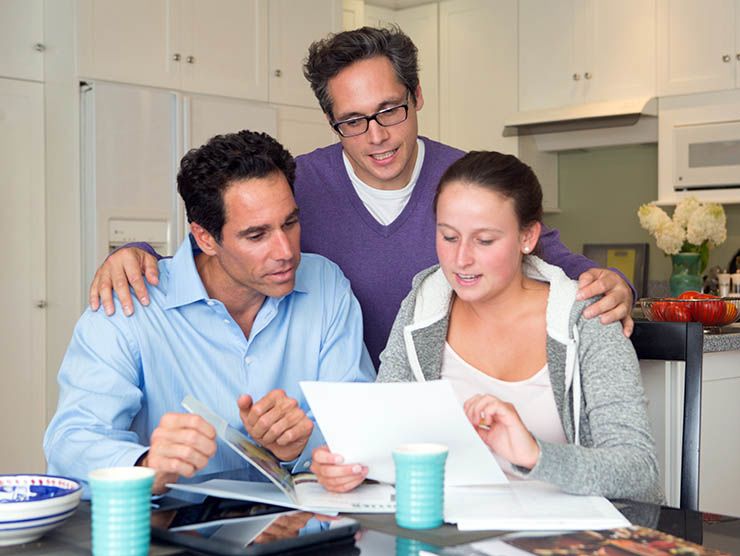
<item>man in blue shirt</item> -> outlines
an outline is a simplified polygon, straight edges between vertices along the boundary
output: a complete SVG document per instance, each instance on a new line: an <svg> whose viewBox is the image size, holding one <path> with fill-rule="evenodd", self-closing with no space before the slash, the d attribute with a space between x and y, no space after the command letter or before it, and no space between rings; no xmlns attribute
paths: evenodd
<svg viewBox="0 0 740 556"><path fill-rule="evenodd" d="M141 465L156 469L155 493L180 477L238 467L245 463L225 445L217 446L215 430L199 416L183 413L179 402L190 393L281 459L302 470L308 467L312 448L323 442L298 385L299 380L374 381L374 369L364 346L360 307L339 267L319 255L301 254L299 212L291 190L296 168L291 155L268 135L244 131L217 137L182 158L177 188L185 203L193 239L200 251L195 252L188 238L173 258L159 261L160 283L151 290L149 309L127 317L120 310L111 318L88 309L80 318L59 373L60 401L43 442L50 472L85 480L91 469L112 466Z"/></svg>

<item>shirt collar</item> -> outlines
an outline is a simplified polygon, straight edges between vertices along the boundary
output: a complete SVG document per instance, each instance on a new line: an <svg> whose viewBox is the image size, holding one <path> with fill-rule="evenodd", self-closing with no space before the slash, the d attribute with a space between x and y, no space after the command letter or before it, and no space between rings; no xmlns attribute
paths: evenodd
<svg viewBox="0 0 740 556"><path fill-rule="evenodd" d="M209 299L208 295L197 269L195 262L195 255L200 252L190 234L187 239L183 241L171 261L169 272L170 280L165 302L165 309L175 308L192 303ZM281 301L295 292L302 293L309 293L309 280L304 271L304 265L300 264L297 270L293 292L279 298L273 298L278 305Z"/></svg>

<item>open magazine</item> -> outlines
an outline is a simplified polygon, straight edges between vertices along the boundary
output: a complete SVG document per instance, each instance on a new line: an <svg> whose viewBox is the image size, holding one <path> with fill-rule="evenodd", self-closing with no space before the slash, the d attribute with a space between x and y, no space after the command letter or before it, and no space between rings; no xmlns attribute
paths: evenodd
<svg viewBox="0 0 740 556"><path fill-rule="evenodd" d="M607 530L596 530L540 535L526 533L507 535L493 539L475 542L465 548L469 551L474 550L476 554L502 556L521 556L530 554L545 555L564 555L573 556L600 555L669 556L673 555L700 556L729 556L729 553L704 547L657 530L641 527L626 527Z"/></svg>
<svg viewBox="0 0 740 556"><path fill-rule="evenodd" d="M271 452L256 444L195 398L188 396L181 403L188 411L201 416L215 428L219 437L238 454L266 477L271 483L215 479L196 484L182 484L174 483L166 485L172 489L225 498L253 501L320 513L395 513L395 489L389 484L363 484L350 493L333 493L324 489L312 474L306 473L292 475Z"/></svg>

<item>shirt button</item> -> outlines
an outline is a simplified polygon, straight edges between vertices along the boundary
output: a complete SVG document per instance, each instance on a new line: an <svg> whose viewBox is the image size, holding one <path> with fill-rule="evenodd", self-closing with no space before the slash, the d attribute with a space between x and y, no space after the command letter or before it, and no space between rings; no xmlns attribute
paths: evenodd
<svg viewBox="0 0 740 556"><path fill-rule="evenodd" d="M212 300L208 300L207 303L208 306L213 306L215 303L216 302Z"/></svg>
<svg viewBox="0 0 740 556"><path fill-rule="evenodd" d="M230 324L230 323L229 319L225 319L222 321L226 324Z"/></svg>
<svg viewBox="0 0 740 556"><path fill-rule="evenodd" d="M244 362L248 365L252 365L251 364L253 361L253 357L249 356L247 356L244 358Z"/></svg>
<svg viewBox="0 0 740 556"><path fill-rule="evenodd" d="M309 461L305 461L303 465L304 468L309 468L311 462Z"/></svg>

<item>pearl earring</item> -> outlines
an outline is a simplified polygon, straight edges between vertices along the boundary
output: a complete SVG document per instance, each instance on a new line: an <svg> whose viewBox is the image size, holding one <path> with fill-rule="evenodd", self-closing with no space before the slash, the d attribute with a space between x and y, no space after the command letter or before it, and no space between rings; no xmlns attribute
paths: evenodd
<svg viewBox="0 0 740 556"><path fill-rule="evenodd" d="M528 246L524 246L523 249L524 254L528 254L530 252L530 248Z"/></svg>

